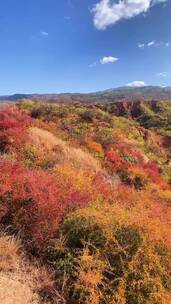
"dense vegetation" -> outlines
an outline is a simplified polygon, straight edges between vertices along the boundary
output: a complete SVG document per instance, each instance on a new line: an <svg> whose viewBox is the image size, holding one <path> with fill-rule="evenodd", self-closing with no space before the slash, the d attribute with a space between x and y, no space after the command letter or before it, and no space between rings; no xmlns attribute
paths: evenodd
<svg viewBox="0 0 171 304"><path fill-rule="evenodd" d="M10 275L10 280L16 280L16 260L17 260L19 288L25 288L19 300L16 296L12 303L35 304L41 303L92 304L168 304L171 300L170 262L171 244L170 226L171 180L171 131L170 127L171 109L171 102L148 102L86 105L78 103L68 104L56 104L40 103L29 100L23 100L14 106L1 105L0 110L0 224L1 231L0 244L0 286L4 287ZM24 258L19 250L18 240L14 240L13 236L21 239ZM30 298L24 298L24 292L28 293ZM15 249L15 262L11 251ZM22 258L26 266L23 270ZM24 283L20 277L23 272Z"/></svg>

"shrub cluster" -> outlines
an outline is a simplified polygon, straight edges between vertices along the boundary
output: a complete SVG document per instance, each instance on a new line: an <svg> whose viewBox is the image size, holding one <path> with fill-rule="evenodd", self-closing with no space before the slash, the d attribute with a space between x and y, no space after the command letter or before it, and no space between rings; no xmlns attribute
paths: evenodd
<svg viewBox="0 0 171 304"><path fill-rule="evenodd" d="M25 248L31 257L36 258L54 272L55 281L56 303L69 304L167 304L171 302L170 289L169 247L170 237L170 221L169 206L171 197L169 185L162 180L161 172L168 172L169 163L167 159L169 154L168 141L158 144L158 134L152 131L147 131L129 118L116 118L95 106L77 105L51 105L24 101L20 106L26 109L27 113L12 106L0 108L0 150L1 154L0 159L0 227L7 229L12 234L19 233ZM54 303L50 297L47 302Z"/></svg>
<svg viewBox="0 0 171 304"><path fill-rule="evenodd" d="M169 279L168 262L169 252L165 246L160 245L149 244L141 229L134 225L119 223L115 217L108 222L107 215L101 214L91 215L91 212L85 216L84 212L71 215L65 219L59 231L59 238L53 241L47 250L46 255L48 261L53 267L55 271L59 287L62 288L68 303L87 303L91 304L98 303L100 304L105 303L111 304L116 303L139 304L150 303L156 304L165 303L162 298L162 294L167 294L167 287L169 283Z"/></svg>
<svg viewBox="0 0 171 304"><path fill-rule="evenodd" d="M0 152L3 153L13 149L18 149L18 150L23 146L27 139L27 128L29 125L31 121L30 117L24 112L20 111L17 107L4 107L0 108Z"/></svg>

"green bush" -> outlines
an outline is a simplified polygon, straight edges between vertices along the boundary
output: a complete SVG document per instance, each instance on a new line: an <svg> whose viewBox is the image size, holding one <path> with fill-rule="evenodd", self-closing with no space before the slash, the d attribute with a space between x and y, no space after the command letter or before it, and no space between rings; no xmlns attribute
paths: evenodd
<svg viewBox="0 0 171 304"><path fill-rule="evenodd" d="M33 145L26 145L28 146L24 147L23 151L24 155L24 163L28 165L29 166L33 166L35 162L36 161L38 156L36 147Z"/></svg>
<svg viewBox="0 0 171 304"><path fill-rule="evenodd" d="M63 288L67 303L82 304L89 303L94 304L94 295L97 303L102 304L106 303L111 304L115 303L138 304L161 304L160 299L160 295L169 284L169 278L167 269L169 258L167 250L160 245L156 249L149 245L143 235L139 228L135 226L118 223L111 219L108 224L102 225L104 218L99 218L95 216L75 215L74 214L67 217L61 225L58 236L47 249L46 258L50 264L54 267L59 288Z"/></svg>
<svg viewBox="0 0 171 304"><path fill-rule="evenodd" d="M100 143L104 148L113 143L114 142L113 129L111 128L99 128L96 133L94 137L95 141Z"/></svg>
<svg viewBox="0 0 171 304"><path fill-rule="evenodd" d="M82 120L88 122L86 123L90 123L93 122L96 117L96 112L91 109L89 109L85 110L82 114L81 112L80 116Z"/></svg>
<svg viewBox="0 0 171 304"><path fill-rule="evenodd" d="M80 216L71 216L65 220L61 228L62 233L67 236L66 245L71 248L74 249L82 249L86 246L88 246L94 253L94 250L101 249L105 247L106 242L106 238L102 229L96 222L92 217L88 218Z"/></svg>

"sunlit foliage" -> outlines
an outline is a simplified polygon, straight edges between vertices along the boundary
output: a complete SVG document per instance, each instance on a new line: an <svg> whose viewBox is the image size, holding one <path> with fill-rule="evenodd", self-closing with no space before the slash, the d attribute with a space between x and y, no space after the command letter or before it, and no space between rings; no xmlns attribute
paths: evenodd
<svg viewBox="0 0 171 304"><path fill-rule="evenodd" d="M134 105L125 103L104 105L62 104L48 104L24 100L16 106L4 106L0 108L0 228L5 229L11 234L19 233L25 249L31 258L36 258L54 273L55 279L53 287L60 303L65 304L167 304L171 302L170 289L170 271L169 264L171 243L170 210L171 203L170 180L170 138L164 122L169 121L170 105L161 103L156 104L140 103ZM48 303L54 303L54 298L48 297ZM156 127L159 120L159 131Z"/></svg>

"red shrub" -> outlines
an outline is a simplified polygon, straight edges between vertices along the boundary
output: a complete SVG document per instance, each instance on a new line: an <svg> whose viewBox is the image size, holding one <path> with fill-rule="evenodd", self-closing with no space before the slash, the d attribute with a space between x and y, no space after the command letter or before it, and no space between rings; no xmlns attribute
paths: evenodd
<svg viewBox="0 0 171 304"><path fill-rule="evenodd" d="M108 151L107 150L106 155L107 161L110 166L111 163L113 168L116 172L117 171L126 167L128 167L128 166L127 162L122 159L117 152L116 152L112 150Z"/></svg>
<svg viewBox="0 0 171 304"><path fill-rule="evenodd" d="M38 248L46 244L47 241L55 236L58 226L64 216L69 212L77 208L87 205L90 200L89 194L84 191L75 191L71 184L67 184L55 175L50 174L41 170L35 171L24 167L17 163L12 163L8 161L0 160L0 222L6 226L11 225L16 231L20 231L24 239L29 246Z"/></svg>
<svg viewBox="0 0 171 304"><path fill-rule="evenodd" d="M54 236L59 222L64 212L64 205L62 202L60 192L54 177L44 172L40 171L35 172L25 168L17 164L12 164L6 161L0 161L0 174L1 178L0 183L0 219L3 224L8 225L12 225L17 231L21 230L26 241L31 241L36 242L36 246L41 245L42 242L46 242L49 238Z"/></svg>
<svg viewBox="0 0 171 304"><path fill-rule="evenodd" d="M168 186L168 184L162 179L160 175L160 171L156 163L152 161L149 162L145 165L143 167L144 170L150 179L155 183L161 186L162 187L167 188Z"/></svg>
<svg viewBox="0 0 171 304"><path fill-rule="evenodd" d="M109 178L109 176L106 176L100 172L94 177L92 187L95 187L96 191L95 196L95 198L99 196L99 194L101 198L107 202L108 200L108 202L112 201L113 197L114 188L118 183L118 179L117 175L116 177Z"/></svg>
<svg viewBox="0 0 171 304"><path fill-rule="evenodd" d="M10 148L17 149L18 149L25 143L27 138L26 135L27 134L26 130L30 123L30 119L28 115L24 112L20 111L17 107L11 107L5 106L7 107L2 107L0 110L0 150L3 154L3 152L7 152Z"/></svg>
<svg viewBox="0 0 171 304"><path fill-rule="evenodd" d="M68 193L66 200L68 202L66 207L68 211L72 210L71 211L77 207L79 208L80 207L84 207L89 203L91 198L90 199L90 194L88 192L82 191L73 191L70 193Z"/></svg>
<svg viewBox="0 0 171 304"><path fill-rule="evenodd" d="M144 163L141 155L136 151L132 151L129 149L126 150L124 145L120 144L122 145L118 145L114 148L117 150L110 150L106 152L106 158L107 162L106 162L108 166L118 173L120 172L125 173L127 178L130 180L129 171L131 169L135 171L139 171L151 181L165 188L167 184L162 179L160 175L160 171L156 163L152 161L147 161L149 162ZM131 157L135 158L138 162L131 161ZM126 156L125 159L123 158L124 152ZM119 149L123 148L123 150Z"/></svg>
<svg viewBox="0 0 171 304"><path fill-rule="evenodd" d="M145 165L143 167L149 174L153 179L156 179L157 177L161 177L160 176L159 170L157 166L154 162L151 161L149 162Z"/></svg>

